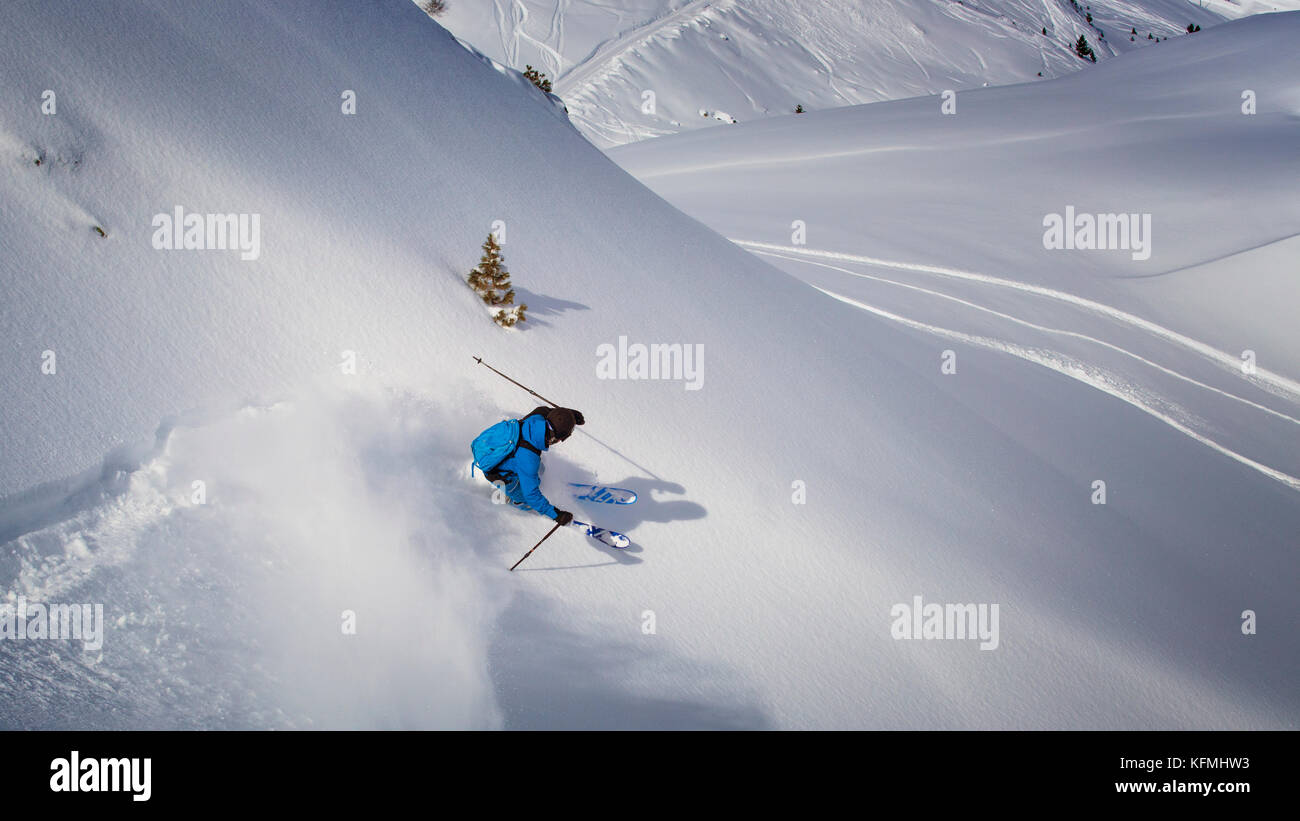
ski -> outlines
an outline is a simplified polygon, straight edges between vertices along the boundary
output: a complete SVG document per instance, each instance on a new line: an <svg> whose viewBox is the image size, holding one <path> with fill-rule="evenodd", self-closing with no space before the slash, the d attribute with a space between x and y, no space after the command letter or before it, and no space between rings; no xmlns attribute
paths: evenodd
<svg viewBox="0 0 1300 821"><path fill-rule="evenodd" d="M626 505L635 503L638 495L633 491L622 488L581 483L571 482L567 484L572 490L574 497L579 500L591 501L600 503Z"/></svg>
<svg viewBox="0 0 1300 821"><path fill-rule="evenodd" d="M639 497L635 491L623 488L586 483L568 482L568 486L577 500L609 504L628 505L635 503ZM468 468L468 473L471 478L482 476L482 472L471 462Z"/></svg>
<svg viewBox="0 0 1300 821"><path fill-rule="evenodd" d="M570 527L576 528L605 545L615 548L624 549L630 546L630 540L626 535L575 520L570 523Z"/></svg>

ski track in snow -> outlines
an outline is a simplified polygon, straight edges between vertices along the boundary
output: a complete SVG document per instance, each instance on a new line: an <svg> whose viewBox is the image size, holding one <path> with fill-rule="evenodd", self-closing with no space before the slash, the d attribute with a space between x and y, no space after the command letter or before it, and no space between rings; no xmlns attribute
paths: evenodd
<svg viewBox="0 0 1300 821"><path fill-rule="evenodd" d="M1102 303L1062 291L978 273L941 266L893 261L858 255L734 239L735 243L750 250L775 252L864 264L874 266L927 273L1010 289L1063 302L1147 332L1187 349L1235 373L1240 374L1269 392L1293 402L1300 402L1300 383L1259 366L1252 375L1241 374L1241 361L1230 354L1151 321Z"/></svg>
<svg viewBox="0 0 1300 821"><path fill-rule="evenodd" d="M849 270L840 267L770 252L758 251L764 255L824 267L845 273L855 277L881 282L933 296L1042 332L1079 339L1107 348L1177 379L1283 420L1300 425L1300 420L1274 409L1200 381L1105 340L1075 331L1041 325L943 292L896 280Z"/></svg>
<svg viewBox="0 0 1300 821"><path fill-rule="evenodd" d="M555 93L563 98L578 97L587 92L604 76L617 70L621 56L633 48L650 43L667 31L680 29L691 24L710 11L729 8L734 0L725 0L721 4L715 0L693 0L677 10L622 33L614 39L600 45L586 58L578 63L566 74L558 78L555 84Z"/></svg>
<svg viewBox="0 0 1300 821"><path fill-rule="evenodd" d="M543 67L553 76L558 75L563 67L563 59L561 51L563 47L563 32L562 15L565 3L558 4L552 17L550 36L557 39L557 47L553 47L544 40L536 38L527 32L529 13L527 6L520 0L510 0L510 9L509 14L502 6L502 0L493 0L493 12L495 16L502 50L508 57L509 65L519 65L519 49L521 39L536 47L547 62Z"/></svg>
<svg viewBox="0 0 1300 821"><path fill-rule="evenodd" d="M913 270L1008 288L1061 301L1133 327L1184 347L1219 364L1230 363L1231 369L1242 376L1237 360L1213 347L1113 307L1067 293L972 272L927 265L894 262L847 254L738 240L732 240L754 253L822 267L855 277L869 279L932 295L1046 333L1068 336L1105 347L1177 379L1294 424L1300 424L1299 419L1182 374L1114 344L1083 333L1040 325L942 292L855 271L807 257L821 257L906 270ZM839 301L906 326L941 337L1005 353L1061 373L1135 407L1190 438L1296 491L1300 491L1300 479L1235 451L1195 428L1206 424L1172 400L1137 385L1100 366L1084 362L1059 352L1023 346L1005 340L963 332L913 319L813 284L814 288ZM1289 399L1295 383L1285 377L1258 369L1265 379L1256 381L1256 385Z"/></svg>

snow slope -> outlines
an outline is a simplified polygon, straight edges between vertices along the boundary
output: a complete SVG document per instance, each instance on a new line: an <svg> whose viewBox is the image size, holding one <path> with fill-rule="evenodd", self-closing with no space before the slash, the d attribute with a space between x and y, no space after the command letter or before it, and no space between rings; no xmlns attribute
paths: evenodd
<svg viewBox="0 0 1300 821"><path fill-rule="evenodd" d="M1249 483L1285 487L1268 519L1290 521L1300 485L1300 327L1295 322L1300 213L1294 182L1300 174L1300 64L1289 44L1300 32L1300 12L1242 21L1050 82L962 93L949 116L935 97L869 105L651 141L614 150L610 156L683 210L845 304L933 339L934 348L993 351L1054 371L1138 409L1169 429L1254 473ZM1152 218L1149 259L1125 250L1057 250L1044 247L1044 218L1068 208L1090 213L1142 213ZM1175 538L1168 549L1238 557L1245 563L1229 577L1258 580L1257 556L1274 554L1287 578L1295 578L1294 536L1266 524L1264 534L1225 512L1241 533L1225 529L1216 544ZM1140 480L1178 487L1203 478L1164 473L1164 457L1149 453ZM1279 599L1273 606L1281 624L1297 625L1295 604ZM1078 436L1092 426L1057 418L1059 436ZM1244 114L1246 89L1259 101L1255 113ZM1288 667L1298 660L1293 649L1278 659Z"/></svg>
<svg viewBox="0 0 1300 821"><path fill-rule="evenodd" d="M1073 53L1079 35L1091 42L1100 58L1157 45L1155 38L1181 37L1190 22L1207 28L1230 16L1264 10L1233 5L1220 14L1185 0L1101 0L1073 5L1067 0L645 0L610 4L581 0L463 0L451 3L441 23L494 59L520 70L530 64L549 76L578 128L598 146L606 147L690 129L791 113L797 105L813 110L920 95L1061 76L1091 65ZM654 92L653 109L646 107L646 91Z"/></svg>
<svg viewBox="0 0 1300 821"><path fill-rule="evenodd" d="M1296 491L1094 387L982 345L960 345L960 380L939 374L939 351L954 344L828 296L742 250L649 192L562 122L546 98L464 49L408 2L125 3L91 21L75 3L9 3L3 14L0 200L4 423L0 427L0 585L7 601L102 602L108 631L99 651L72 642L0 640L0 724L7 727L780 727L1296 727L1293 534L1300 522ZM639 492L628 509L568 507L632 537L626 553L559 532L512 575L505 569L547 530L544 520L498 507L465 476L469 441L484 426L536 402L471 361L474 354L588 417L586 427L547 457L546 493L581 475ZM894 641L890 610L920 594L927 601L1000 603L999 649L981 652L972 641ZM154 250L151 219L180 205L191 211L260 213L262 253ZM491 325L462 280L494 220L506 223L505 258L534 319L513 333ZM598 379L598 346L632 342L703 345L703 383ZM1243 607L1256 607L1268 628L1245 640L1237 625ZM1112 481L1108 505L1090 504L1092 480ZM57 91L57 114L40 113L45 88ZM339 111L346 89L356 91L356 115ZM41 373L43 352L57 353L56 372ZM1243 41L1267 34L1240 25Z"/></svg>
<svg viewBox="0 0 1300 821"><path fill-rule="evenodd" d="M1225 17L1233 19L1254 14L1300 10L1300 2L1296 0L1204 0L1197 5L1208 8Z"/></svg>
<svg viewBox="0 0 1300 821"><path fill-rule="evenodd" d="M1231 351L1234 370L1245 347L1290 376L1300 376L1300 347L1285 306L1294 293L1293 272L1283 265L1257 264L1236 258L1281 243L1291 249L1300 230L1300 201L1294 196L1300 158L1294 148L1300 105L1299 62L1286 45L1300 15L1286 14L1236 22L1229 33L1179 41L1163 52L1145 52L1055 81L960 93L948 115L941 97L926 97L775 120L725 132L694 134L613 151L614 158L665 197L726 235L744 241L790 246L794 219L808 226L803 256L865 256L903 269L920 264L965 272L966 283L1004 276L1030 286L1064 291L1110 305L1177 318L1190 335ZM1152 240L1146 258L1136 250L1068 251L1044 247L1045 218L1071 208L1077 213L1148 215ZM1256 113L1242 113L1249 93ZM1219 275L1193 274L1207 265Z"/></svg>

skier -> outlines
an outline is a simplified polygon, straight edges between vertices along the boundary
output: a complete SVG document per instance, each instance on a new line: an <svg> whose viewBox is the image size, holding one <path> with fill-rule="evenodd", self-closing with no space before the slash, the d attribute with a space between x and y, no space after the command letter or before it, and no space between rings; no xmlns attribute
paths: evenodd
<svg viewBox="0 0 1300 821"><path fill-rule="evenodd" d="M513 504L553 519L560 525L568 525L573 519L572 512L556 509L540 491L539 476L541 468L541 453L556 443L565 441L571 434L575 425L586 424L581 412L571 409L540 406L520 419L519 440L516 450L493 468L484 472L484 477L494 484L502 483L502 489Z"/></svg>

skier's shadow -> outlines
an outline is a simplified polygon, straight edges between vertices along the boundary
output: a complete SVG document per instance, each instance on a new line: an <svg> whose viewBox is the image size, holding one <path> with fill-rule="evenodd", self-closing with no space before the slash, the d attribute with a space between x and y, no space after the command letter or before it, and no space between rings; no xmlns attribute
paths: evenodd
<svg viewBox="0 0 1300 821"><path fill-rule="evenodd" d="M582 482L631 490L637 494L637 501L629 505L610 504L570 498L569 503L576 519L626 534L633 543L626 549L611 548L590 539L591 544L604 552L621 564L636 564L642 561L637 555L642 550L635 540L635 534L627 532L644 522L667 522L702 518L708 513L703 506L692 501L671 497L683 495L686 489L678 483L640 477L629 477L614 481L602 481L582 471L567 466L554 472L554 481L558 483ZM555 490L570 490L566 486L560 485ZM563 494L557 493L552 498L563 498Z"/></svg>

